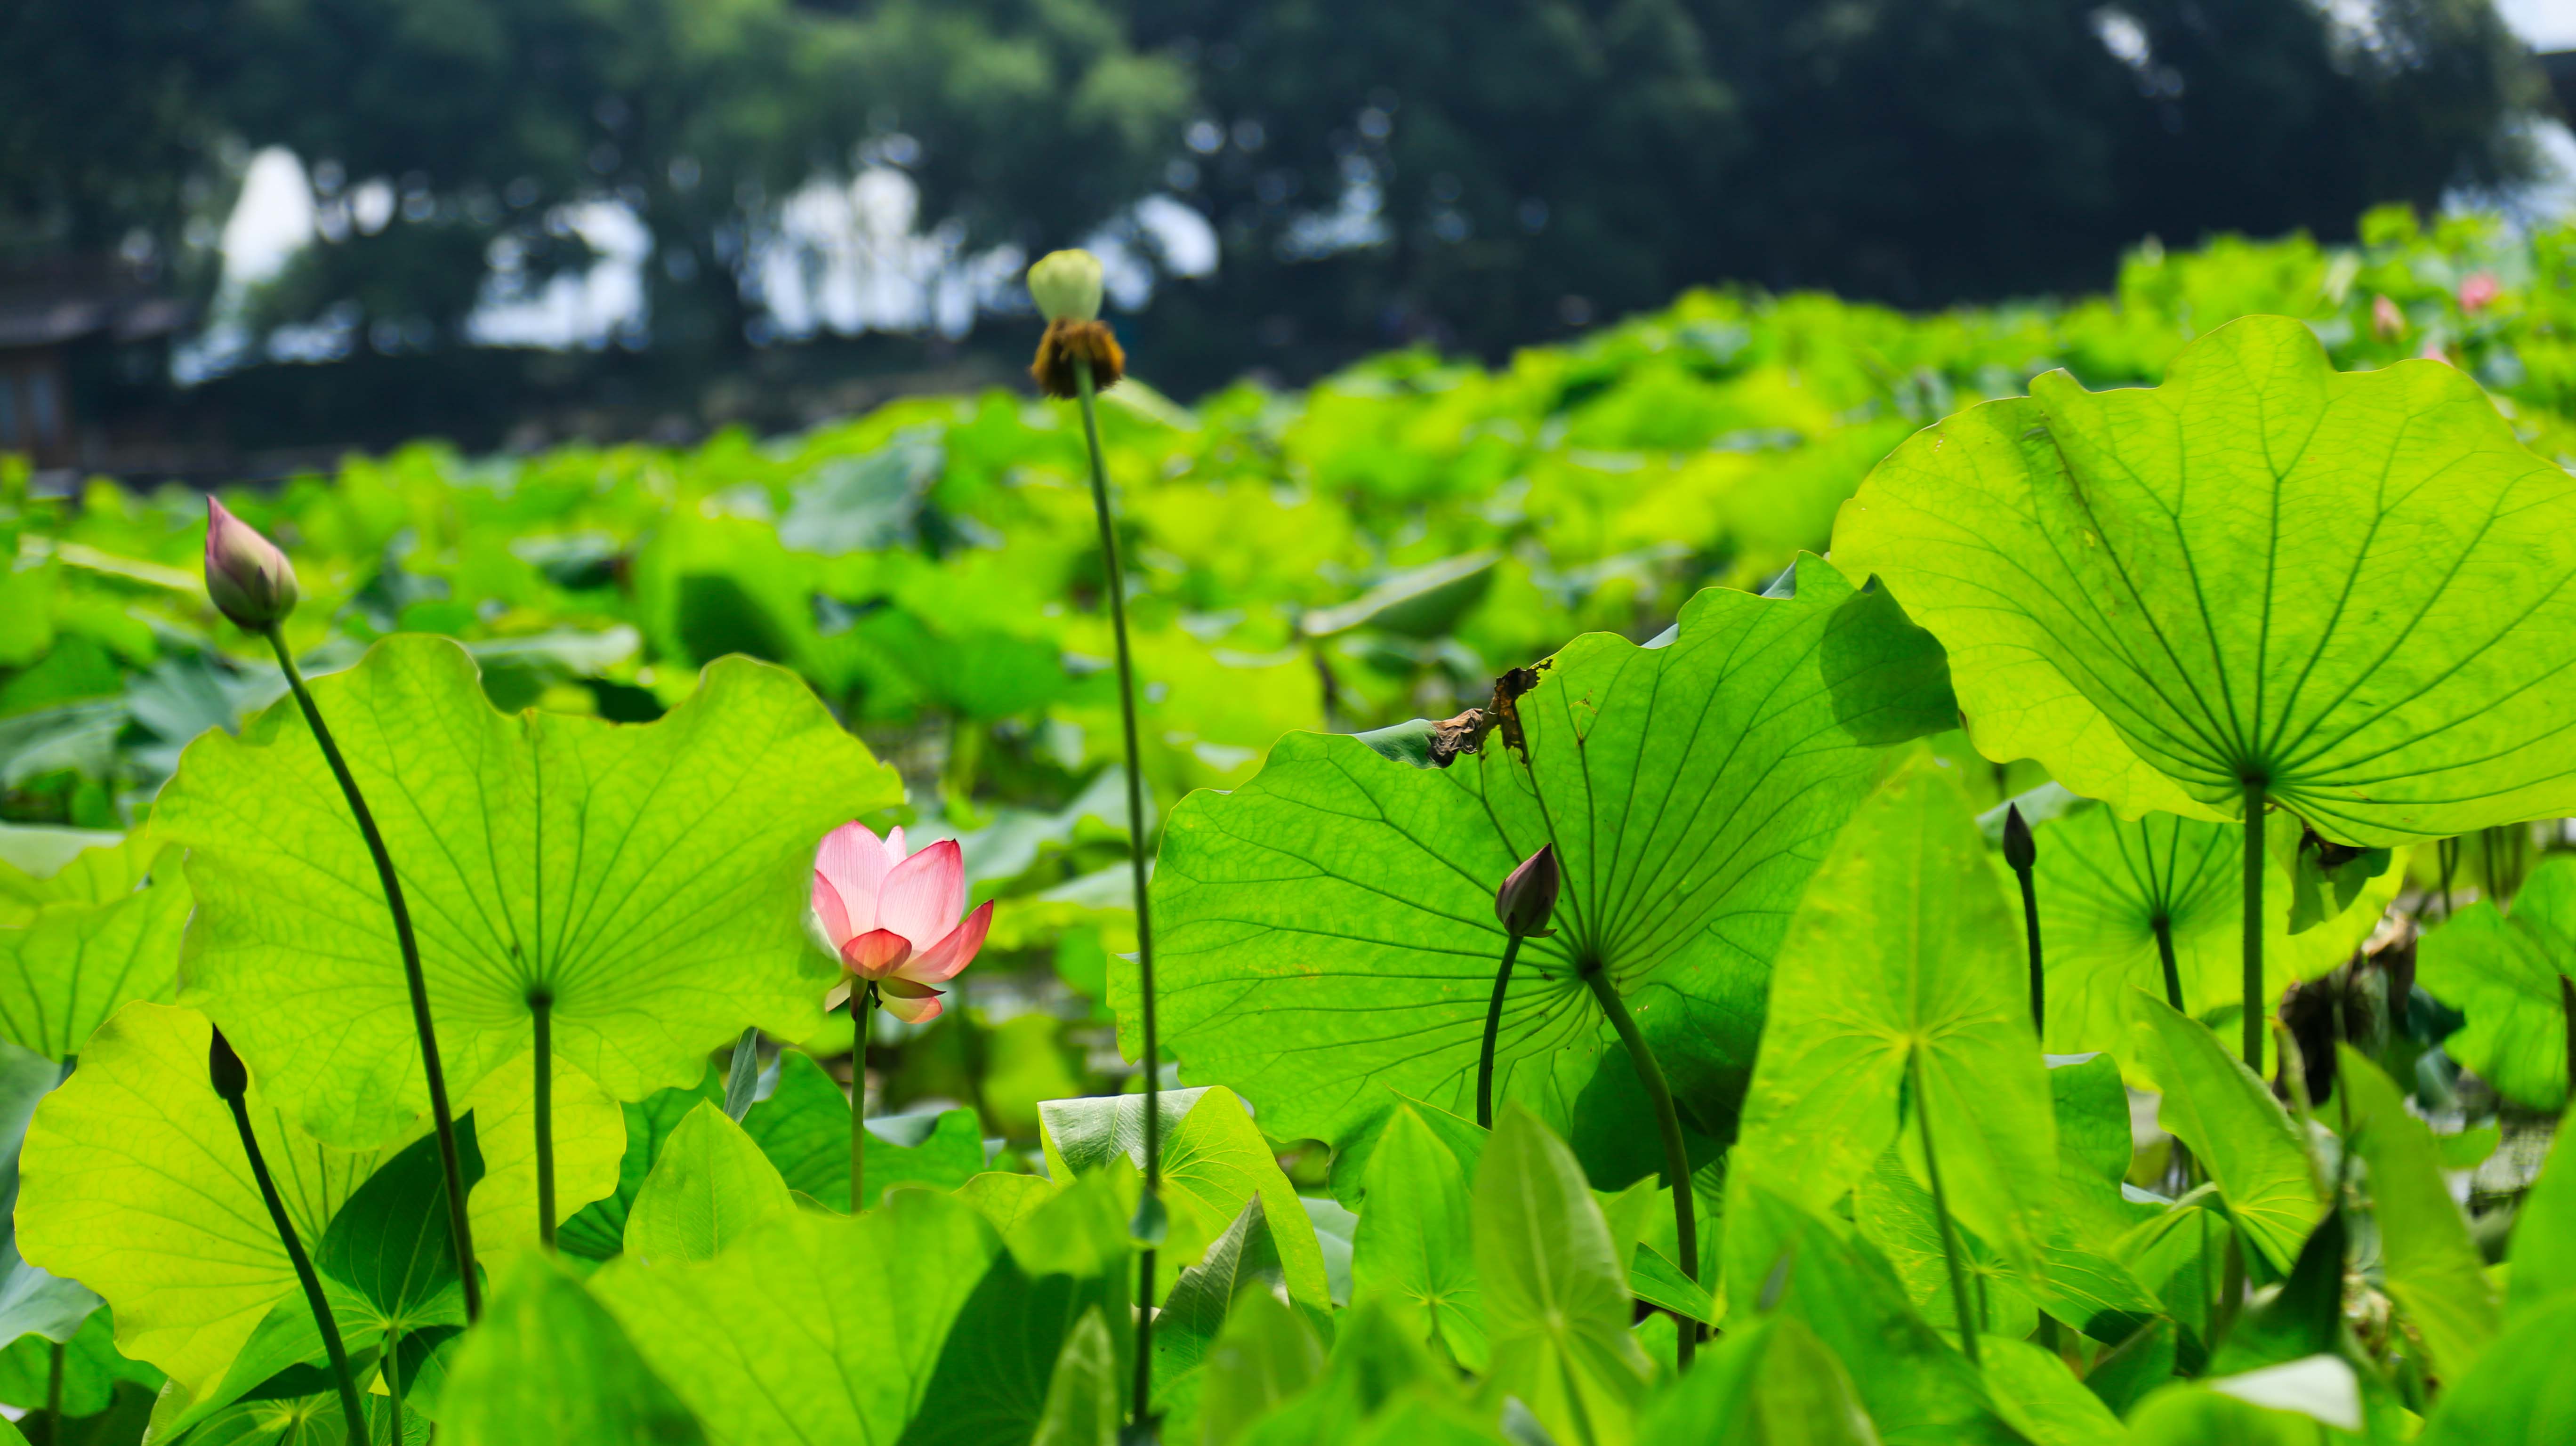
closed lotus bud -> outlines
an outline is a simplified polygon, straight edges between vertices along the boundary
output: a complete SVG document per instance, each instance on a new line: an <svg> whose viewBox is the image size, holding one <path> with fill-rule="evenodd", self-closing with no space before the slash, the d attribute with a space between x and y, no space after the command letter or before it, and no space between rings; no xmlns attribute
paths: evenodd
<svg viewBox="0 0 2576 1446"><path fill-rule="evenodd" d="M1103 297L1103 269L1097 258L1087 251L1076 249L1051 252L1031 267L1028 276L1029 290L1041 314L1049 321L1089 322L1098 319Z"/></svg>
<svg viewBox="0 0 2576 1446"><path fill-rule="evenodd" d="M2036 852L2032 831L2016 804L2009 806L2003 832L2003 851L2007 864L2018 873L2026 873L2035 866Z"/></svg>
<svg viewBox="0 0 2576 1446"><path fill-rule="evenodd" d="M284 553L265 537L231 513L220 501L209 495L204 571L209 596L220 611L243 629L266 633L293 612L299 596L296 574Z"/></svg>
<svg viewBox="0 0 2576 1446"><path fill-rule="evenodd" d="M1515 868L1496 892L1496 915L1508 933L1521 937L1545 937L1561 884L1561 869L1551 843L1537 851Z"/></svg>
<svg viewBox="0 0 2576 1446"><path fill-rule="evenodd" d="M228 1101L241 1099L246 1091L248 1080L246 1068L218 1027L212 1031L209 1056L210 1083L218 1096Z"/></svg>
<svg viewBox="0 0 2576 1446"><path fill-rule="evenodd" d="M2383 293L2374 297L2372 305L2373 330L2381 340L2395 340L2403 336L2407 329L2405 317L2395 302Z"/></svg>

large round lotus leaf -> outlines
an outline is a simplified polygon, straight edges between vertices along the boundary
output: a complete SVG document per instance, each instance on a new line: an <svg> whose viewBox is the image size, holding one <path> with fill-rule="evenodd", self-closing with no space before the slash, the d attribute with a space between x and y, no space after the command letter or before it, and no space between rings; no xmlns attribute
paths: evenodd
<svg viewBox="0 0 2576 1446"><path fill-rule="evenodd" d="M2167 997L2155 923L2169 920L2185 1012L2200 1018L2242 1000L2242 827L2154 813L2132 823L2097 805L2037 825L2035 879L2047 976L2047 1048L2052 1053L2119 1052L2127 1034L2131 989ZM2343 911L2298 934L2289 933L2294 899L2286 867L2301 837L2296 821L2277 812L2268 820L2266 856L2273 868L2265 892L2264 960L2269 994L2344 964L2376 927L2404 878L2396 862L2364 883Z"/></svg>
<svg viewBox="0 0 2576 1446"><path fill-rule="evenodd" d="M655 723L632 726L538 712L503 716L485 702L470 657L446 639L401 635L377 645L357 667L312 688L385 837L415 924L450 1091L458 1093L532 1045L531 993L552 995L554 1052L623 1101L697 1079L708 1056L752 1024L792 1040L818 1029L833 963L810 942L803 923L814 845L831 826L901 799L899 784L791 673L739 658L710 665L698 692ZM299 711L284 699L235 739L215 732L191 745L155 811L155 831L187 846L198 906L187 944L187 999L221 1023L276 1103L326 1142L374 1146L409 1127L428 1107L400 954L369 853Z"/></svg>
<svg viewBox="0 0 2576 1446"><path fill-rule="evenodd" d="M95 1031L76 1071L41 1104L27 1133L17 1211L18 1243L27 1260L61 1277L80 1280L114 1307L119 1350L161 1368L198 1397L215 1385L270 1309L297 1291L296 1278L264 1207L228 1108L209 1083L209 1021L194 1010L138 1002L126 1006ZM339 1206L409 1139L362 1152L334 1149L300 1132L265 1096L256 1077L248 1104L262 1150L303 1244L316 1253ZM486 1175L468 1199L475 1221L497 1248L533 1230L536 1208L533 1119L519 1102L471 1094L458 1103L473 1113L481 1146L503 1169ZM575 1206L613 1184L615 1138L603 1171L595 1136L559 1137L558 1170ZM558 1131L612 1109L585 1080L559 1081ZM527 1082L525 1057L495 1074L493 1083Z"/></svg>
<svg viewBox="0 0 2576 1446"><path fill-rule="evenodd" d="M2337 374L2304 324L2256 316L2226 325L2183 350L2160 388L2088 392L2062 371L2034 379L2031 397L1984 404L1917 435L1880 465L1838 517L1833 556L1847 570L1875 573L1946 647L1970 736L1990 759L2037 758L2061 784L2134 817L2150 808L2214 819L2239 815L2248 779L2339 843L2392 844L2576 810L2576 478L2522 447L2474 381L2440 362L2404 361L2379 372Z"/></svg>
<svg viewBox="0 0 2576 1446"><path fill-rule="evenodd" d="M1496 1053L1496 1102L1519 1100L1589 1149L1577 1104L1591 1083L1634 1085L1578 969L1606 967L1701 1129L1724 1133L1749 1075L1771 961L1803 885L1881 766L1879 746L1953 725L1938 646L1876 590L1857 591L1832 566L1805 557L1789 598L1705 591L1686 607L1670 644L1646 649L1608 634L1581 637L1555 657L1478 751L1443 769L1407 766L1353 737L1290 733L1244 788L1189 796L1169 823L1153 885L1163 1036L1193 1078L1229 1083L1256 1107L1265 1134L1358 1144L1403 1095L1471 1115L1481 1031L1505 935L1495 917L1494 890L1519 861L1552 841L1564 867L1552 935L1526 942L1510 983ZM1112 979L1124 1046L1139 1048L1134 973ZM1615 1129L1652 1149L1652 1128L1638 1111Z"/></svg>
<svg viewBox="0 0 2576 1446"><path fill-rule="evenodd" d="M2505 1097L2529 1108L2559 1110L2569 1104L2570 1004L2576 997L2576 859L2558 855L2533 870L2506 915L2488 901L2473 903L2423 937L2418 949L2418 980L2429 993L2465 1014L2466 1023L2444 1043L2452 1058L2489 1081Z"/></svg>

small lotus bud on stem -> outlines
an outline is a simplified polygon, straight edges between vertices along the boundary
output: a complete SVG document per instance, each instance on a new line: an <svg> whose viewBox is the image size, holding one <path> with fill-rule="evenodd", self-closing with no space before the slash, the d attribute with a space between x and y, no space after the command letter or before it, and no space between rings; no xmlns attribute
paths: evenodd
<svg viewBox="0 0 2576 1446"><path fill-rule="evenodd" d="M1103 290L1102 267L1088 251L1068 250L1050 253L1031 268L1028 279L1033 300L1049 322L1030 372L1045 395L1069 400L1080 394L1079 369L1087 363L1095 390L1111 387L1123 377L1124 355L1108 325L1098 320Z"/></svg>
<svg viewBox="0 0 2576 1446"><path fill-rule="evenodd" d="M219 1028L211 1031L209 1058L210 1083L216 1094L227 1102L242 1099L246 1093L248 1080L246 1068Z"/></svg>
<svg viewBox="0 0 2576 1446"><path fill-rule="evenodd" d="M296 574L284 553L265 537L231 513L220 501L209 495L204 570L209 597L224 615L246 631L266 634L292 613L299 596Z"/></svg>
<svg viewBox="0 0 2576 1446"><path fill-rule="evenodd" d="M2034 867L2036 858L2035 842L2030 827L2016 804L2009 805L2003 832L2003 851L2007 864L2017 873L2026 872Z"/></svg>
<svg viewBox="0 0 2576 1446"><path fill-rule="evenodd" d="M1506 878L1496 894L1496 915L1508 933L1517 937L1547 937L1550 931L1546 928L1555 906L1561 883L1561 870L1552 842L1527 858Z"/></svg>

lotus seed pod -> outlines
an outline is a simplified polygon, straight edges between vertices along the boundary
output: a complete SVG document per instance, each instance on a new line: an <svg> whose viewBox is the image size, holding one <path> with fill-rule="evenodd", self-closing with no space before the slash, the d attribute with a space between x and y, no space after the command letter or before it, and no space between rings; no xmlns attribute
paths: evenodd
<svg viewBox="0 0 2576 1446"><path fill-rule="evenodd" d="M1099 260L1086 250L1073 249L1051 252L1031 267L1027 277L1031 295L1042 315L1052 322L1086 322L1098 319L1103 297L1103 271Z"/></svg>
<svg viewBox="0 0 2576 1446"><path fill-rule="evenodd" d="M255 529L238 519L218 500L209 495L204 571L209 597L223 614L246 631L267 632L291 614L300 596L295 573L285 554Z"/></svg>

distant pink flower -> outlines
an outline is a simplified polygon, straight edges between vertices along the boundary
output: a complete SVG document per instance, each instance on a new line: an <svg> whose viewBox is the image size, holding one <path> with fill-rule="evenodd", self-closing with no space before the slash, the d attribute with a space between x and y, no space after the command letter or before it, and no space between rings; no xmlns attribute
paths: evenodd
<svg viewBox="0 0 2576 1446"><path fill-rule="evenodd" d="M2402 336L2407 329L2405 316L2395 302L2385 294L2375 296L2372 305L2373 329L2382 340L2394 340Z"/></svg>
<svg viewBox="0 0 2576 1446"><path fill-rule="evenodd" d="M2429 337L2417 354L2418 359L2434 361L2452 365L2456 365L2437 339Z"/></svg>
<svg viewBox="0 0 2576 1446"><path fill-rule="evenodd" d="M2501 284L2492 272L2480 271L2466 278L2459 287L2458 300L2462 310L2473 314L2481 311L2496 301L2501 293Z"/></svg>
<svg viewBox="0 0 2576 1446"><path fill-rule="evenodd" d="M993 907L989 901L961 920L966 890L960 846L946 839L907 857L902 828L896 827L883 839L855 821L828 833L817 852L811 904L824 933L854 977L854 987L875 983L882 1003L896 1017L916 1024L937 1017L943 1007L937 985L952 978L972 961L987 938Z"/></svg>

